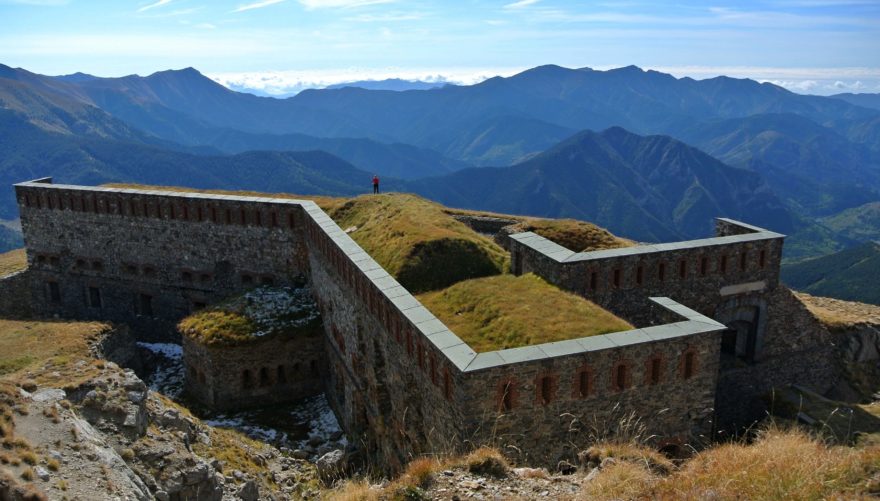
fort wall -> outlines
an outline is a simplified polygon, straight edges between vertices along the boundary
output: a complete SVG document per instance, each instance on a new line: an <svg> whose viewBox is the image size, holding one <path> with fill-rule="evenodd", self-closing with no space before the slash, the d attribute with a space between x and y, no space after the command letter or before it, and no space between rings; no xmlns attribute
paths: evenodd
<svg viewBox="0 0 880 501"><path fill-rule="evenodd" d="M725 298L736 295L769 291L778 286L784 235L725 219L716 221L717 237L706 239L585 252L574 252L531 232L511 235L512 268L515 274L534 272L555 285L580 295L632 322L645 322L646 298L659 295L668 296L707 316L713 317Z"/></svg>
<svg viewBox="0 0 880 501"><path fill-rule="evenodd" d="M277 335L262 339L257 339L232 346L207 345L194 341L189 336L183 336L183 360L186 373L186 391L201 403L215 409L233 409L295 401L320 393L323 389L322 374L326 372L326 358L321 334L315 331L298 333L294 335Z"/></svg>
<svg viewBox="0 0 880 501"><path fill-rule="evenodd" d="M133 323L143 335L172 324L192 310L258 283L257 276L282 284L305 276L320 308L325 326L321 346L327 357L325 389L344 428L369 451L378 455L392 468L427 450L458 449L504 437L507 444L519 446L528 456L551 465L561 458L573 459L567 447L568 428L560 427L560 416L568 412L586 422L614 423L623 415L640 416L660 440L686 441L707 432L717 375L720 324L670 299L639 297L643 304L636 330L560 342L478 354L440 322L311 201L55 185L33 182L16 185L29 261L38 272L31 282L36 303L47 312L78 318L103 318ZM144 295L151 299L149 313L138 309ZM267 358L256 356L245 364L257 367ZM205 355L196 347L190 347L194 362ZM190 282L204 273L209 280ZM212 386L233 385L231 380Z"/></svg>
<svg viewBox="0 0 880 501"><path fill-rule="evenodd" d="M154 191L79 187L29 183L16 186L30 272L32 304L41 312L69 317L118 321L131 325L141 339L159 340L174 337L174 323L195 310L258 284L287 284L304 278L306 271L305 249L299 229L303 223L302 207L294 201L271 202L267 199Z"/></svg>
<svg viewBox="0 0 880 501"><path fill-rule="evenodd" d="M31 284L31 276L29 270L25 270L0 277L0 315L9 318L16 318L27 317L31 315L33 310L30 298Z"/></svg>

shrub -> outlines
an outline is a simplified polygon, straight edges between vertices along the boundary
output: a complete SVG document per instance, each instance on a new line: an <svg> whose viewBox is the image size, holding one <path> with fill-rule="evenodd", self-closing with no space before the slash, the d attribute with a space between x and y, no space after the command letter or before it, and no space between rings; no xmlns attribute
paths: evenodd
<svg viewBox="0 0 880 501"><path fill-rule="evenodd" d="M30 451L25 451L19 454L22 461L29 465L35 465L39 460L38 456L34 453Z"/></svg>
<svg viewBox="0 0 880 501"><path fill-rule="evenodd" d="M422 488L426 488L430 483L434 474L440 466L439 462L433 458L424 457L416 459L409 463L403 475L402 480L404 484Z"/></svg>
<svg viewBox="0 0 880 501"><path fill-rule="evenodd" d="M126 448L122 450L120 454L123 459L127 462L131 461L135 458L135 454L132 448Z"/></svg>
<svg viewBox="0 0 880 501"><path fill-rule="evenodd" d="M28 467L23 470L21 474L21 478L28 481L32 481L35 477L35 474L32 468Z"/></svg>
<svg viewBox="0 0 880 501"><path fill-rule="evenodd" d="M52 458L47 461L47 466L49 470L54 471L58 471L60 468L60 462L56 459Z"/></svg>
<svg viewBox="0 0 880 501"><path fill-rule="evenodd" d="M509 469L509 466L505 458L497 450L485 447L481 447L468 455L465 459L465 463L469 472L480 475L486 475L501 478L506 477Z"/></svg>

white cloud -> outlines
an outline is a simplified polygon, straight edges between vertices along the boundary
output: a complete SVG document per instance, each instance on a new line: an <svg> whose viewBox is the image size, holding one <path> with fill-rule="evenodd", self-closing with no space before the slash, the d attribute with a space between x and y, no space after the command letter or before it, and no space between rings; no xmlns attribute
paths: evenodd
<svg viewBox="0 0 880 501"><path fill-rule="evenodd" d="M238 6L233 12L241 12L256 9L262 8L283 2L286 0L264 0L257 2Z"/></svg>
<svg viewBox="0 0 880 501"><path fill-rule="evenodd" d="M497 68L452 68L401 69L397 68L355 68L331 70L300 70L232 73L207 73L208 77L229 88L254 92L275 96L289 96L307 89L323 88L334 84L367 80L382 80L392 78L399 78L404 80L471 85L478 83L495 76L510 76L523 70L524 68L501 67Z"/></svg>
<svg viewBox="0 0 880 501"><path fill-rule="evenodd" d="M505 9L520 9L528 6L533 5L541 1L542 0L519 0L512 3L507 4L502 7Z"/></svg>
<svg viewBox="0 0 880 501"><path fill-rule="evenodd" d="M155 2L141 7L136 12L142 12L171 3L174 0L159 0Z"/></svg>
<svg viewBox="0 0 880 501"><path fill-rule="evenodd" d="M312 10L326 8L350 8L381 4L391 3L397 0L298 0L301 5L307 9Z"/></svg>
<svg viewBox="0 0 880 501"><path fill-rule="evenodd" d="M204 29L215 29L216 25L209 23L200 23L193 26L197 27L195 28Z"/></svg>

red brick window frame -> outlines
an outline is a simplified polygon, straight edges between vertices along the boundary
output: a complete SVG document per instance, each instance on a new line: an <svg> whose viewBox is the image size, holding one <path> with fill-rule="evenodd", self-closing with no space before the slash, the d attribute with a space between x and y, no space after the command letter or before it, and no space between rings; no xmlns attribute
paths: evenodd
<svg viewBox="0 0 880 501"><path fill-rule="evenodd" d="M740 271L746 271L747 267L747 252L748 251L744 250L740 253L739 261L740 261L739 265Z"/></svg>
<svg viewBox="0 0 880 501"><path fill-rule="evenodd" d="M699 271L701 276L705 276L708 274L709 270L709 261L708 257L704 256L700 256L700 266Z"/></svg>
<svg viewBox="0 0 880 501"><path fill-rule="evenodd" d="M535 384L536 388L536 404L545 406L550 404L554 400L558 386L558 376L544 373L546 374L539 374L536 378Z"/></svg>
<svg viewBox="0 0 880 501"><path fill-rule="evenodd" d="M613 270L613 275L612 282L614 287L617 288L621 287L622 281L622 270L619 268Z"/></svg>
<svg viewBox="0 0 880 501"><path fill-rule="evenodd" d="M611 376L610 386L612 391L619 392L628 389L632 384L632 366L628 361L622 360L613 364L610 376Z"/></svg>
<svg viewBox="0 0 880 501"><path fill-rule="evenodd" d="M655 354L646 361L645 368L645 385L656 385L662 383L665 375L664 372L664 360L662 356L658 354Z"/></svg>
<svg viewBox="0 0 880 501"><path fill-rule="evenodd" d="M687 277L687 260L682 258L679 262L679 278L684 279Z"/></svg>
<svg viewBox="0 0 880 501"><path fill-rule="evenodd" d="M759 258L758 265L759 263L759 268L764 268L766 265L766 250L762 249L761 249L759 253Z"/></svg>
<svg viewBox="0 0 880 501"><path fill-rule="evenodd" d="M432 384L436 386L438 385L437 368L436 356L432 352L429 357L430 367L430 376Z"/></svg>
<svg viewBox="0 0 880 501"><path fill-rule="evenodd" d="M696 375L698 368L698 359L696 351L692 347L682 352L679 363L679 371L682 379L691 379Z"/></svg>
<svg viewBox="0 0 880 501"><path fill-rule="evenodd" d="M720 258L719 267L720 273L722 274L726 274L728 270L728 256L723 254Z"/></svg>
<svg viewBox="0 0 880 501"><path fill-rule="evenodd" d="M514 378L508 378L498 383L496 400L497 402L499 412L508 412L513 410L517 406L518 394L518 387Z"/></svg>
<svg viewBox="0 0 880 501"><path fill-rule="evenodd" d="M665 280L666 276L666 265L663 261L658 264L658 280L659 282L663 282Z"/></svg>
<svg viewBox="0 0 880 501"><path fill-rule="evenodd" d="M573 388L572 395L573 398L586 398L593 394L594 390L593 371L589 366L585 365L578 369L575 373L572 388Z"/></svg>

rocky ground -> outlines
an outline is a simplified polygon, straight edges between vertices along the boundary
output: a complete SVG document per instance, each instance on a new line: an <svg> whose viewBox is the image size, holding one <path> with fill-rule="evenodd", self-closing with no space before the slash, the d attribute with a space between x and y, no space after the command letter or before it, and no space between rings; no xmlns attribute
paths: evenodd
<svg viewBox="0 0 880 501"><path fill-rule="evenodd" d="M292 457L269 445L248 439L235 432L208 426L166 398L151 391L134 373L107 361L97 376L74 388L36 387L14 388L8 391L16 445L8 447L14 455L5 452L2 468L13 483L32 482L34 488L52 499L88 500L105 499L136 500L160 499L226 500L286 499L318 496L320 489L315 466L310 462ZM0 489L0 499L7 499Z"/></svg>

